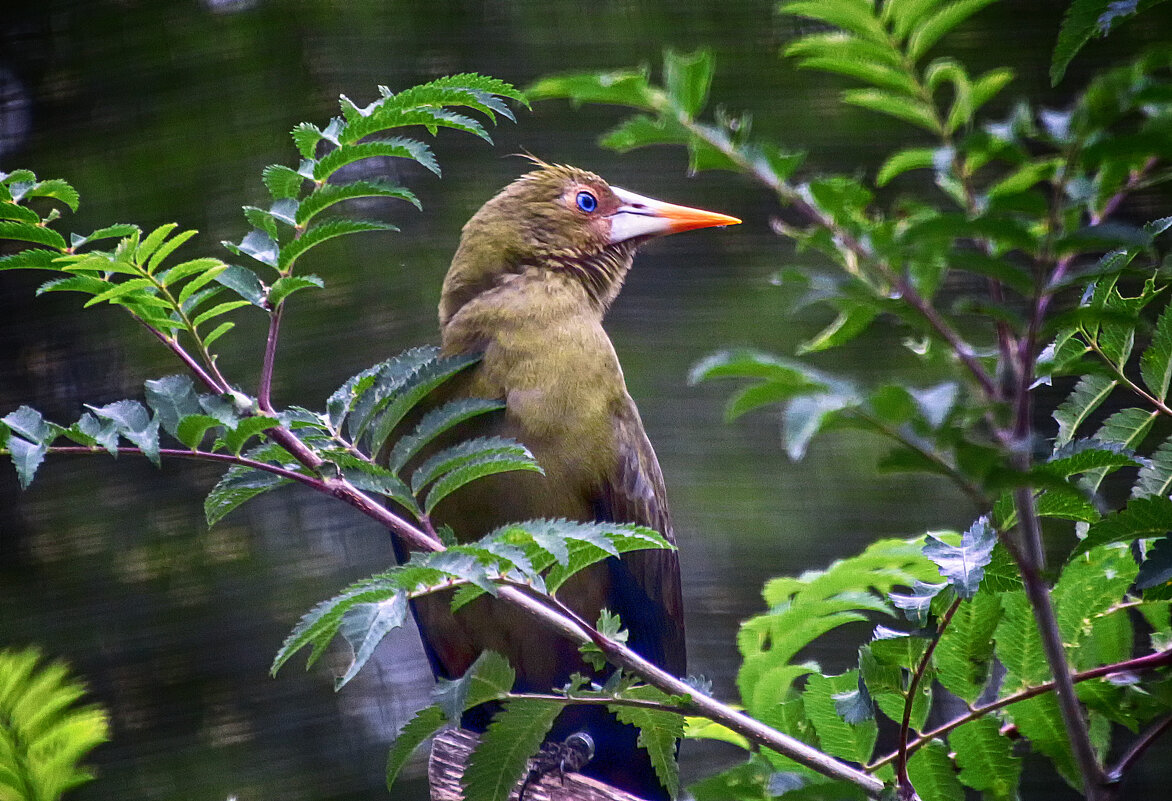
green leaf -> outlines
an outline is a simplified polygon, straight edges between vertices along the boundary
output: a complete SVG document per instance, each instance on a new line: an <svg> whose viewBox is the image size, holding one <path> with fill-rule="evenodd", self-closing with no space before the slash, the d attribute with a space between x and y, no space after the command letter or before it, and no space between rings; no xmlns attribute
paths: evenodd
<svg viewBox="0 0 1172 801"><path fill-rule="evenodd" d="M355 181L347 184L326 184L317 189L302 200L297 209L296 220L297 225L304 225L320 212L335 204L349 199L373 197L388 197L404 200L421 209L421 204L415 195L406 188L379 181Z"/></svg>
<svg viewBox="0 0 1172 801"><path fill-rule="evenodd" d="M243 306L251 304L246 300L237 300L220 303L206 310L195 317L192 321L192 325L197 328L208 321Z"/></svg>
<svg viewBox="0 0 1172 801"><path fill-rule="evenodd" d="M1049 459L1038 468L1038 472L1064 478L1101 469L1109 470L1129 466L1139 466L1144 463L1121 444L1100 441L1093 439L1080 439L1067 443L1056 449Z"/></svg>
<svg viewBox="0 0 1172 801"><path fill-rule="evenodd" d="M343 614L339 628L339 633L352 649L353 659L344 674L335 681L335 689L339 689L351 680L368 661L375 648L390 631L400 626L405 622L408 610L406 594L398 593L383 601L357 604L351 607Z"/></svg>
<svg viewBox="0 0 1172 801"><path fill-rule="evenodd" d="M509 795L524 776L528 759L537 751L562 708L560 703L529 698L518 698L505 704L485 732L471 758L462 778L467 797L479 801L507 801Z"/></svg>
<svg viewBox="0 0 1172 801"><path fill-rule="evenodd" d="M228 288L253 305L264 309L264 287L260 280L252 270L235 265L228 265L215 276L215 281Z"/></svg>
<svg viewBox="0 0 1172 801"><path fill-rule="evenodd" d="M475 480L500 473L516 471L529 471L545 474L527 450L521 458L509 453L491 453L478 455L446 473L434 483L428 492L424 507L425 512L430 514L439 502L463 486Z"/></svg>
<svg viewBox="0 0 1172 801"><path fill-rule="evenodd" d="M856 690L858 683L858 670L834 676L811 675L808 679L804 696L806 712L817 733L821 749L833 756L859 763L865 763L870 760L877 737L877 725L874 719L852 725L843 720L835 707L833 696L841 693Z"/></svg>
<svg viewBox="0 0 1172 801"><path fill-rule="evenodd" d="M979 591L970 601L961 603L955 611L948 627L943 630L933 655L933 663L937 672L937 681L948 690L971 704L975 703L987 684L991 672L994 646L993 636L1002 615L1001 604L996 594L990 591Z"/></svg>
<svg viewBox="0 0 1172 801"><path fill-rule="evenodd" d="M882 43L887 42L887 36L871 3L860 0L837 0L833 2L826 0L796 0L782 4L779 10L784 14L812 18L846 30L864 39Z"/></svg>
<svg viewBox="0 0 1172 801"><path fill-rule="evenodd" d="M914 24L907 43L907 53L914 62L922 56L943 36L994 0L954 0L943 5Z"/></svg>
<svg viewBox="0 0 1172 801"><path fill-rule="evenodd" d="M1140 372L1146 386L1158 400L1163 401L1167 399L1170 381L1172 381L1172 305L1164 308L1159 317L1149 346L1140 357Z"/></svg>
<svg viewBox="0 0 1172 801"><path fill-rule="evenodd" d="M79 764L93 748L110 739L110 727L107 713L98 706L80 706L76 703L86 694L85 685L70 675L67 667L61 662L41 664L41 653L33 648L0 650L0 719L4 720L3 736L0 740L0 796L15 801L56 801L68 791L92 779L94 775Z"/></svg>
<svg viewBox="0 0 1172 801"><path fill-rule="evenodd" d="M1124 509L1106 516L1099 522L1091 526L1085 538L1077 543L1072 554L1073 558L1101 545L1128 542L1144 538L1162 537L1172 529L1172 500L1162 496L1133 497Z"/></svg>
<svg viewBox="0 0 1172 801"><path fill-rule="evenodd" d="M18 205L10 201L0 200L0 219L11 220L28 223L34 225L38 224L41 220L40 216L34 211L24 206Z"/></svg>
<svg viewBox="0 0 1172 801"><path fill-rule="evenodd" d="M398 228L388 223L376 221L365 221L342 219L332 219L312 225L301 237L288 243L281 248L277 266L286 271L291 263L311 248L331 239L345 235L368 231L397 231Z"/></svg>
<svg viewBox="0 0 1172 801"><path fill-rule="evenodd" d="M402 768L413 753L429 738L445 725L447 720L443 712L438 706L432 705L417 712L398 732L388 754L386 766L386 783L388 790L392 789L394 782Z"/></svg>
<svg viewBox="0 0 1172 801"><path fill-rule="evenodd" d="M43 197L56 199L66 204L75 213L79 204L79 196L76 190L68 183L61 179L49 179L36 183L25 192L25 197L29 198L36 197Z"/></svg>
<svg viewBox="0 0 1172 801"><path fill-rule="evenodd" d="M1047 694L1016 703L1009 708L1009 713L1022 735L1028 738L1033 749L1047 756L1054 764L1059 773L1072 787L1081 788L1081 782L1077 764L1074 759L1057 704L1052 694Z"/></svg>
<svg viewBox="0 0 1172 801"><path fill-rule="evenodd" d="M185 416L179 421L173 434L188 447L193 450L197 450L205 437L208 430L223 425L221 421L214 417L198 413Z"/></svg>
<svg viewBox="0 0 1172 801"><path fill-rule="evenodd" d="M0 219L0 239L23 241L44 245L63 251L67 249L67 244L61 235L54 230L38 225L17 221Z"/></svg>
<svg viewBox="0 0 1172 801"><path fill-rule="evenodd" d="M415 499L407 485L395 474L376 464L358 459L354 459L344 464L343 472L347 480L360 490L377 493L393 500L417 516L421 514ZM334 461L341 461L335 456Z"/></svg>
<svg viewBox="0 0 1172 801"><path fill-rule="evenodd" d="M908 776L919 797L925 801L964 801L965 795L954 768L947 749L941 740L933 740L916 751L910 758L907 765Z"/></svg>
<svg viewBox="0 0 1172 801"><path fill-rule="evenodd" d="M1031 188L1039 182L1051 180L1062 165L1062 160L1055 158L1047 158L1039 160L1028 162L994 184L987 191L987 197L991 199L1006 197L1022 193Z"/></svg>
<svg viewBox="0 0 1172 801"><path fill-rule="evenodd" d="M200 274L213 271L217 275L228 267L221 260L213 258L198 258L174 266L158 274L155 279L163 285L169 287L184 279Z"/></svg>
<svg viewBox="0 0 1172 801"><path fill-rule="evenodd" d="M1095 435L1095 439L1108 442L1117 442L1127 448L1135 449L1139 447L1147 436L1156 418L1159 414L1158 410L1147 411L1139 408L1123 409L1113 414L1106 419ZM1092 492L1096 491L1107 471L1102 470L1089 473L1084 477L1083 482Z"/></svg>
<svg viewBox="0 0 1172 801"><path fill-rule="evenodd" d="M322 288L324 284L321 278L315 275L306 275L304 276L286 276L278 279L269 290L268 297L269 303L274 307L294 292L311 287Z"/></svg>
<svg viewBox="0 0 1172 801"><path fill-rule="evenodd" d="M981 792L991 801L1015 801L1022 768L1021 759L1013 753L1013 743L1010 738L1001 734L999 722L991 717L982 717L959 726L949 736L949 742L956 754L956 760L961 769L959 780L965 785Z"/></svg>
<svg viewBox="0 0 1172 801"><path fill-rule="evenodd" d="M238 244L227 241L222 241L222 245L234 253L247 256L271 267L277 268L280 255L280 249L276 241L266 232L255 228Z"/></svg>
<svg viewBox="0 0 1172 801"><path fill-rule="evenodd" d="M664 55L664 83L669 96L689 118L694 117L706 104L715 66L713 54L708 50L700 50L690 54L679 54L667 49Z"/></svg>
<svg viewBox="0 0 1172 801"><path fill-rule="evenodd" d="M1141 468L1136 482L1132 490L1132 497L1155 496L1161 496L1166 497L1172 494L1172 436L1160 444Z"/></svg>
<svg viewBox="0 0 1172 801"><path fill-rule="evenodd" d="M468 398L449 402L426 413L411 434L402 437L395 443L387 462L392 471L398 472L423 448L441 434L455 426L473 417L493 411L504 409L505 405L502 401L478 398Z"/></svg>
<svg viewBox="0 0 1172 801"><path fill-rule="evenodd" d="M201 408L190 377L183 375L173 375L155 380L146 380L145 385L145 396L149 405L154 412L163 429L173 436L177 436L179 423L182 419L201 413Z"/></svg>
<svg viewBox="0 0 1172 801"><path fill-rule="evenodd" d="M142 451L145 456L157 466L160 466L158 434L159 426L159 419L152 420L146 409L138 401L122 400L101 407L87 406L97 418L109 421L115 425L118 433Z"/></svg>
<svg viewBox="0 0 1172 801"><path fill-rule="evenodd" d="M298 196L304 177L291 168L281 165L273 164L265 167L262 173L262 180L274 199L294 198ZM313 154L302 154L308 157Z"/></svg>
<svg viewBox="0 0 1172 801"><path fill-rule="evenodd" d="M204 503L205 516L210 527L229 513L245 502L263 493L289 483L290 479L262 470L237 466L229 469L209 494Z"/></svg>
<svg viewBox="0 0 1172 801"><path fill-rule="evenodd" d="M936 148L909 148L896 152L886 160L877 173L876 182L878 186L884 186L899 175L909 170L926 168L935 166L940 150Z"/></svg>
<svg viewBox="0 0 1172 801"><path fill-rule="evenodd" d="M799 355L831 349L845 344L864 332L879 315L879 309L870 303L858 303L848 300L837 301L840 310L838 316L820 332L812 338L800 344L796 351Z"/></svg>
<svg viewBox="0 0 1172 801"><path fill-rule="evenodd" d="M995 653L1008 672L1002 684L1000 694L1004 695L1050 680L1050 673L1030 604L1021 590L1001 593L1003 616L995 632Z"/></svg>
<svg viewBox="0 0 1172 801"><path fill-rule="evenodd" d="M167 223L159 226L142 239L135 249L133 260L137 263L141 264L149 259L168 237L177 227L177 223ZM194 235L194 231L185 232L188 238Z"/></svg>
<svg viewBox="0 0 1172 801"><path fill-rule="evenodd" d="M375 139L340 147L323 156L314 166L313 175L316 180L324 181L344 166L367 158L378 157L388 157L405 158L416 161L438 175L440 170L429 147L421 141L402 137L389 137L381 139Z"/></svg>
<svg viewBox="0 0 1172 801"><path fill-rule="evenodd" d="M546 77L526 89L526 94L533 100L556 98L567 98L577 103L604 103L628 106L644 110L652 110L654 105L654 93L648 82L647 71L643 69L638 71L619 71L607 73L583 73Z"/></svg>
<svg viewBox="0 0 1172 801"><path fill-rule="evenodd" d="M607 707L621 722L639 727L638 745L648 753L654 770L662 786L666 788L670 797L677 798L680 788L679 767L676 761L676 748L678 739L683 737L685 719L683 714L614 704ZM633 688L623 693L624 697L666 702L670 699L663 692L651 687Z"/></svg>
<svg viewBox="0 0 1172 801"><path fill-rule="evenodd" d="M8 434L5 445L14 464L20 485L22 489L27 489L30 485L38 468L43 461L47 451L47 446L43 443L33 443L13 434Z"/></svg>
<svg viewBox="0 0 1172 801"><path fill-rule="evenodd" d="M243 418L233 429L226 431L223 437L224 443L231 453L238 455L250 439L269 429L280 426L280 421L270 416L257 415Z"/></svg>
<svg viewBox="0 0 1172 801"><path fill-rule="evenodd" d="M349 424L355 440L368 432L371 453L379 452L390 435L402 422L409 412L441 385L479 360L479 355L467 354L431 360L403 373L389 369L374 386L372 391L358 398Z"/></svg>
<svg viewBox="0 0 1172 801"><path fill-rule="evenodd" d="M1148 550L1146 557L1140 566L1136 578L1136 588L1143 590L1149 589L1172 582L1172 537L1165 536L1154 543Z"/></svg>
<svg viewBox="0 0 1172 801"><path fill-rule="evenodd" d="M53 261L61 257L60 251L38 248L30 248L5 256L0 256L0 271L14 269L40 269L55 270L59 269Z"/></svg>
<svg viewBox="0 0 1172 801"><path fill-rule="evenodd" d="M1061 403L1052 415L1059 425L1058 434L1055 441L1056 447L1070 442L1078 429L1088 418L1106 399L1118 384L1117 380L1094 374L1089 374L1081 377L1066 400Z"/></svg>
<svg viewBox="0 0 1172 801"><path fill-rule="evenodd" d="M940 124L932 107L925 102L879 89L854 89L842 92L843 102L893 117L934 133L940 132Z"/></svg>
<svg viewBox="0 0 1172 801"><path fill-rule="evenodd" d="M71 245L75 250L87 244L105 239L129 237L140 232L138 226L130 224L116 224L100 228L85 236L80 236L71 233Z"/></svg>
<svg viewBox="0 0 1172 801"><path fill-rule="evenodd" d="M686 144L691 136L688 130L671 118L655 118L645 115L635 115L624 120L598 139L600 146L622 153L641 147L660 144Z"/></svg>

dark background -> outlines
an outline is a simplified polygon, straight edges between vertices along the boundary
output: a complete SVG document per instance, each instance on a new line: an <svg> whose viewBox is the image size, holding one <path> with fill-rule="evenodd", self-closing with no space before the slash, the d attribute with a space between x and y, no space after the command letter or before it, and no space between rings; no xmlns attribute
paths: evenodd
<svg viewBox="0 0 1172 801"><path fill-rule="evenodd" d="M836 102L843 80L797 70L777 54L807 23L778 16L771 1L641 2L547 0L512 2L119 1L18 3L6 0L0 18L0 171L31 167L41 178L64 177L81 190L82 208L65 229L83 232L118 220L147 227L171 221L202 232L183 252L229 257L217 243L247 232L239 206L267 200L258 175L266 163L297 163L287 132L303 119L325 124L343 92L363 105L382 83L396 90L451 72L478 71L525 86L546 73L658 64L662 48L711 47L718 58L713 97L731 110L752 110L756 132L809 152L812 167L871 172L891 149L923 141L914 129ZM763 411L728 427L720 421L728 386L687 387L687 367L718 346L749 344L787 354L829 319L823 310L792 314L770 278L778 269L811 262L768 232L776 202L763 189L723 172L687 178L685 153L664 147L621 156L596 148L595 138L622 115L617 110L544 103L495 131L496 146L446 131L434 143L445 177L405 168L398 177L421 197L426 212L381 202L362 211L399 224L403 233L366 235L319 248L305 267L327 279L326 291L299 294L291 303L277 366L275 401L315 407L350 374L407 347L435 340L438 288L463 223L483 201L526 168L516 151L586 167L635 192L739 215L745 225L654 242L640 258L607 324L665 472L681 545L692 671L713 679L720 696L735 699L736 623L760 609L759 587L770 576L818 568L876 538L967 526L974 510L950 485L930 478L875 474L882 443L843 435L824 436L798 465L781 452L776 415ZM219 472L202 466L58 457L43 466L31 491L20 493L12 469L0 468L0 646L35 643L74 664L113 715L113 741L94 752L100 779L75 794L78 799L349 799L386 797L381 772L392 732L427 698L430 681L412 631L390 637L361 676L336 695L331 684L346 655L331 655L306 674L299 659L274 680L266 674L273 655L299 614L349 581L383 568L390 559L387 536L351 510L289 487L244 507L209 532L200 505ZM0 274L0 415L28 402L58 422L76 420L82 405L140 396L142 380L178 371L159 345L111 307L76 316L78 296L32 296L42 277L18 272ZM1064 3L1021 1L988 8L939 45L977 70L1011 64L1019 77L988 111L999 115L1020 95L1061 106L1095 67L1120 61L1167 30L1172 18L1159 9L1086 50L1057 91L1048 88L1048 62ZM913 365L896 331L881 324L871 337L813 361L870 382ZM235 332L218 343L225 373L248 388L256 383L264 319L243 309ZM853 664L862 626L819 644L808 656L835 672ZM685 781L727 764L733 752L687 744L684 751ZM1151 753L1128 788L1136 798L1158 797L1160 753ZM1070 795L1039 761L1026 774L1029 798ZM418 763L393 797L426 798Z"/></svg>

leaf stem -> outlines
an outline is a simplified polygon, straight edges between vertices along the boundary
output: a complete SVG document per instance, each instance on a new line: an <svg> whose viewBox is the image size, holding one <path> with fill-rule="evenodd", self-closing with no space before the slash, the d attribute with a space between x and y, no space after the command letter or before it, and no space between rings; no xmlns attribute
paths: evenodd
<svg viewBox="0 0 1172 801"><path fill-rule="evenodd" d="M1107 781L1114 784L1122 781L1126 772L1160 736L1172 728L1172 715L1167 715L1160 722L1147 730L1130 746L1128 750L1107 773Z"/></svg>

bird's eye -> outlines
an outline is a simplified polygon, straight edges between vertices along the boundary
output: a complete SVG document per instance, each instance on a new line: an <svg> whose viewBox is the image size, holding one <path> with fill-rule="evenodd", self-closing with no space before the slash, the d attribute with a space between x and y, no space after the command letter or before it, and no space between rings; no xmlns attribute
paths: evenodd
<svg viewBox="0 0 1172 801"><path fill-rule="evenodd" d="M579 191L576 197L576 204L579 209L586 213L591 213L596 210L598 203L597 198L591 193L587 191Z"/></svg>

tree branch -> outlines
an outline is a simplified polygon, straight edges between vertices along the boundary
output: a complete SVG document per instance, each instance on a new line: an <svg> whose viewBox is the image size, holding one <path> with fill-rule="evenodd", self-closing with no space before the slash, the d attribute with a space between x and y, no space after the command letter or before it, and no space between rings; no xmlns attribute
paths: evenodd
<svg viewBox="0 0 1172 801"><path fill-rule="evenodd" d="M1053 691L1055 684L1052 680L1017 692L992 702L972 708L969 712L921 735L907 745L907 752L911 754L934 739L938 739L962 725L1008 706ZM1072 678L1077 683L1119 673L1144 671L1172 665L1172 649L1113 664L1101 666L1074 674ZM867 772L873 772L898 759L898 750L866 766Z"/></svg>

